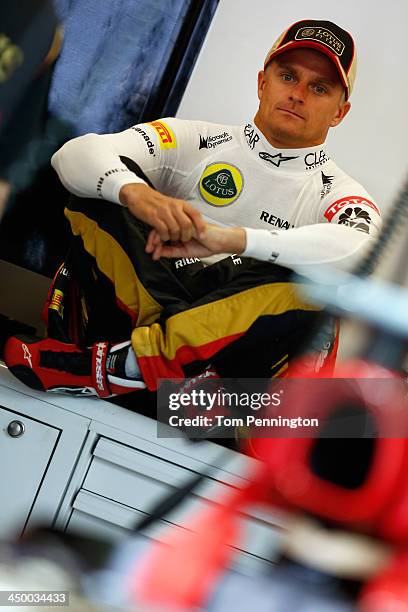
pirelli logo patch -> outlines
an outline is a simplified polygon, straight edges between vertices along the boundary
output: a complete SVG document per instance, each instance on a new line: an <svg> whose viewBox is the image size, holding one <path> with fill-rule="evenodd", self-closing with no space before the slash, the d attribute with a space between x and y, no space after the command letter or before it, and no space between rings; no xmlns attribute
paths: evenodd
<svg viewBox="0 0 408 612"><path fill-rule="evenodd" d="M62 291L55 289L52 295L52 297L49 306L50 309L57 311L60 316L63 317L63 299L64 295Z"/></svg>
<svg viewBox="0 0 408 612"><path fill-rule="evenodd" d="M162 149L172 149L177 147L176 138L172 130L165 122L161 121L156 121L149 123L157 133L158 134L160 147Z"/></svg>

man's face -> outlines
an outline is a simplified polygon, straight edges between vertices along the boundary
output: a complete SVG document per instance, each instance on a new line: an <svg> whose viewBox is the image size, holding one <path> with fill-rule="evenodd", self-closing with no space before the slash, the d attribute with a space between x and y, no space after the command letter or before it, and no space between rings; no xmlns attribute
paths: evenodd
<svg viewBox="0 0 408 612"><path fill-rule="evenodd" d="M300 148L318 145L324 142L329 128L338 125L350 109L350 102L344 102L344 89L333 62L323 54L307 48L289 50L279 55L269 63L265 71L261 71L258 76L258 95L260 102L259 109L255 118L255 123L271 143L278 148Z"/></svg>

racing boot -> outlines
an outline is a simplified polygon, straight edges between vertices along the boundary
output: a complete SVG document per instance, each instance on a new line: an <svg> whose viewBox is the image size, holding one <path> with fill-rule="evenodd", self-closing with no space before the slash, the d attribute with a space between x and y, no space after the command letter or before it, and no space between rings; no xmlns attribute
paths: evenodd
<svg viewBox="0 0 408 612"><path fill-rule="evenodd" d="M65 343L52 339L39 339L35 337L21 336L12 336L6 343L4 351L4 360L12 374L29 387L43 391L73 395L90 395L106 398L145 388L145 384L140 378L136 379L126 376L125 365L131 341L111 345L107 342L97 342L88 348L81 348L74 344Z"/></svg>

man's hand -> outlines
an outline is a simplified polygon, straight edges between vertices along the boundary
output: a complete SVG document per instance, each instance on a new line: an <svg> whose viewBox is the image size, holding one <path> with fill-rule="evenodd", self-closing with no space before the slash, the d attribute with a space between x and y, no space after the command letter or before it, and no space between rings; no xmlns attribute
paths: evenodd
<svg viewBox="0 0 408 612"><path fill-rule="evenodd" d="M162 241L177 241L188 242L194 235L204 231L205 223L200 213L189 204L183 200L165 196L147 185L136 183L131 183L123 186L119 193L119 199L129 210L134 216L154 228Z"/></svg>
<svg viewBox="0 0 408 612"><path fill-rule="evenodd" d="M239 227L233 228L223 228L210 224L205 223L204 231L197 233L194 238L187 242L169 246L165 245L159 234L156 230L152 230L149 236L146 247L146 252L151 253L154 260L158 260L161 257L171 258L194 257L206 257L214 254L223 253L240 254L246 249L246 233L244 229Z"/></svg>

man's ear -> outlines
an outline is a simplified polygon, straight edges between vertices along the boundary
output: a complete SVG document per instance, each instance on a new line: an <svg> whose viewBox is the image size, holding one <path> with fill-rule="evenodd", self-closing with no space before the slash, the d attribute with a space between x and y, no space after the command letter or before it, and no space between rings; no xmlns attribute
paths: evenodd
<svg viewBox="0 0 408 612"><path fill-rule="evenodd" d="M332 120L330 124L331 127L334 127L340 124L343 120L350 110L352 104L348 101L339 106L335 115Z"/></svg>
<svg viewBox="0 0 408 612"><path fill-rule="evenodd" d="M260 70L258 74L258 99L260 100L262 96L263 88L264 90L266 80L265 76L265 72L264 70Z"/></svg>

